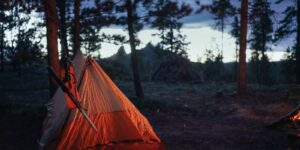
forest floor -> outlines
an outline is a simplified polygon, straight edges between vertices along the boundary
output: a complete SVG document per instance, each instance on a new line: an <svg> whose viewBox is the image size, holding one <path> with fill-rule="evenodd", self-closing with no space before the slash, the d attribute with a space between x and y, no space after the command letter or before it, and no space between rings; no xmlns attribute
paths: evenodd
<svg viewBox="0 0 300 150"><path fill-rule="evenodd" d="M143 85L145 95L145 99L141 102L133 99L134 95L133 87L131 82L116 82L119 87L128 97L132 99L141 112L147 117L156 132L161 139L170 150L187 150L198 149L211 150L234 149L239 150L268 149L272 150L277 149L286 149L290 147L288 136L284 133L271 130L264 127L269 123L288 113L300 103L299 98L299 88L289 85L280 85L269 87L254 87L253 85L249 87L249 94L243 98L235 97L234 84L221 84L217 83L203 84L173 83L162 83L144 82ZM44 75L23 74L20 78L17 74L11 73L0 73L0 147L5 150L26 149L31 150L36 148L36 142L41 133L42 121L46 114L46 110L44 106L48 99L47 81L47 77ZM288 97L286 90L290 90Z"/></svg>

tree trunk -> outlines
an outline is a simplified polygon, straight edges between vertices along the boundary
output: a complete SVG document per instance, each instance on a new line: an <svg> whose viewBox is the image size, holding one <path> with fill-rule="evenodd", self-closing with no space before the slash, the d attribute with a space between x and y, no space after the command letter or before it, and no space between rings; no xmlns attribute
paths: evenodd
<svg viewBox="0 0 300 150"><path fill-rule="evenodd" d="M297 80L297 84L300 84L300 0L297 0L297 32L296 47L296 68L297 74L296 72L297 78L296 76Z"/></svg>
<svg viewBox="0 0 300 150"><path fill-rule="evenodd" d="M263 24L261 26L263 35L262 36L262 52L261 50L262 56L260 60L258 58L259 70L258 75L259 79L258 77L259 81L259 85L261 84L265 84L267 79L266 80L266 76L268 72L267 70L263 70L265 69L264 67L266 64L266 62L264 62L267 55L266 56L267 46L266 48L267 42L267 38L266 36L267 34L264 29Z"/></svg>
<svg viewBox="0 0 300 150"><path fill-rule="evenodd" d="M75 57L76 53L80 51L80 4L81 0L75 0L74 3L74 37L73 41L74 39L73 48L74 55Z"/></svg>
<svg viewBox="0 0 300 150"><path fill-rule="evenodd" d="M66 21L66 0L62 0L58 2L59 12L60 18L59 22L60 26L60 34L61 50L61 56L67 55L68 53L68 47L67 38Z"/></svg>
<svg viewBox="0 0 300 150"><path fill-rule="evenodd" d="M129 35L129 39L131 48L131 60L133 75L134 84L137 97L140 99L143 99L144 97L143 91L141 85L140 78L139 74L137 57L136 50L135 39L134 35L133 20L133 10L131 0L127 0L126 2L127 16L127 22Z"/></svg>
<svg viewBox="0 0 300 150"><path fill-rule="evenodd" d="M57 28L58 30L56 11L56 0L45 0L45 13L47 32L47 45L48 59L48 63L58 75L60 74L59 71L59 59L58 55L57 36ZM57 85L54 79L49 75L50 94L51 98L54 94L58 86Z"/></svg>
<svg viewBox="0 0 300 150"><path fill-rule="evenodd" d="M260 87L260 74L261 76L260 71L260 66L259 68L260 64L259 55L259 51L257 50L255 50L256 55L255 56L255 62L256 68L255 66L256 72L255 71L256 75L255 74L256 78L256 82Z"/></svg>
<svg viewBox="0 0 300 150"><path fill-rule="evenodd" d="M241 3L241 29L240 45L239 62L239 66L238 85L238 91L240 95L244 95L246 92L246 57L247 39L247 28L248 10L248 0L242 0Z"/></svg>
<svg viewBox="0 0 300 150"><path fill-rule="evenodd" d="M236 48L235 53L235 59L234 72L233 79L231 80L235 81L236 81L236 80L238 77L238 69L239 55L238 57L239 53L239 42L237 39L235 43Z"/></svg>
<svg viewBox="0 0 300 150"><path fill-rule="evenodd" d="M5 37L4 32L4 25L2 22L1 27L1 33L0 34L1 38L0 41L1 39L0 47L1 45L0 50L1 56L0 57L1 67L0 71L3 72L4 70L4 35Z"/></svg>
<svg viewBox="0 0 300 150"><path fill-rule="evenodd" d="M170 37L171 35L170 40L170 46L171 52L175 52L177 55L177 53L174 48L174 37L173 26L171 26L170 31Z"/></svg>

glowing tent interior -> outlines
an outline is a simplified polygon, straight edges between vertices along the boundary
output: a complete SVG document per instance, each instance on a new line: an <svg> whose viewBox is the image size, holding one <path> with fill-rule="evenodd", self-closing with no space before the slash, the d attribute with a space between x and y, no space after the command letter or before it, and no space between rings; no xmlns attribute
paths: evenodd
<svg viewBox="0 0 300 150"><path fill-rule="evenodd" d="M102 69L94 59L86 58L79 52L75 57L72 62L75 68L75 75L78 80L77 85L80 98L80 102L83 108L87 109L87 113L89 117L99 130L96 133L93 129L79 112L78 109L69 109L63 92L61 88L58 89L53 97L49 101L47 105L48 115L44 121L42 135L39 141L39 145L41 149L57 149L66 150L70 149L74 150L79 149L158 149L165 149L165 148L147 120L113 82Z"/></svg>

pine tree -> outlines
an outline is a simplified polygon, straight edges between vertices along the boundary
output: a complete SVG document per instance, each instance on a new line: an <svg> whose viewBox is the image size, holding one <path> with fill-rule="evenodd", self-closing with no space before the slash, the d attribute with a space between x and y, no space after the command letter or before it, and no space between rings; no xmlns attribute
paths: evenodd
<svg viewBox="0 0 300 150"><path fill-rule="evenodd" d="M247 31L248 13L248 0L242 0L241 3L241 26L240 39L240 43L239 62L239 66L238 85L238 91L240 95L244 95L245 94L247 89L246 88L246 57L247 39Z"/></svg>
<svg viewBox="0 0 300 150"><path fill-rule="evenodd" d="M74 0L74 27L73 31L74 29L73 46L73 52L75 57L76 53L80 51L80 45L81 47L80 40L81 40L80 37L81 24L80 23L80 12L81 0Z"/></svg>
<svg viewBox="0 0 300 150"><path fill-rule="evenodd" d="M58 36L57 35L58 25L56 13L56 1L54 0L46 0L44 1L45 11L45 15L47 31L47 47L48 57L48 61L49 67L50 65L59 76L59 67L60 69L59 62L58 53L57 38ZM52 97L54 94L57 88L57 85L50 75L49 73L50 89L50 96Z"/></svg>
<svg viewBox="0 0 300 150"><path fill-rule="evenodd" d="M111 0L104 0L100 1L91 1L89 2L94 2L95 5L92 7L83 8L81 11L81 16L80 20L81 24L81 30L80 35L82 36L81 43L81 48L85 50L87 54L90 54L91 52L100 51L101 45L103 42L107 43L116 44L114 45L122 44L125 42L125 38L123 35L117 34L112 34L114 35L101 33L101 29L104 27L109 26L114 24L118 24L117 19L116 19L119 15L116 11L118 5L113 3Z"/></svg>
<svg viewBox="0 0 300 150"><path fill-rule="evenodd" d="M68 54L69 52L68 48L67 31L67 16L66 18L67 12L67 7L71 7L68 4L69 1L67 0L62 0L57 2L58 6L59 14L59 33L61 49L61 54L62 56Z"/></svg>
<svg viewBox="0 0 300 150"><path fill-rule="evenodd" d="M134 83L137 97L140 99L143 99L144 97L144 96L140 80L140 77L138 67L138 60L136 50L136 42L135 35L136 33L134 27L134 21L135 23L134 14L135 12L134 7L131 0L126 0L127 19L127 24L129 36L129 40L131 49L131 62L132 66Z"/></svg>
<svg viewBox="0 0 300 150"><path fill-rule="evenodd" d="M0 3L0 61L1 65L0 67L0 71L4 71L5 56L4 52L5 53L6 42L5 39L5 32L9 27L9 23L12 22L11 17L12 16L9 16L7 11L10 9L9 2L8 0L5 0Z"/></svg>
<svg viewBox="0 0 300 150"><path fill-rule="evenodd" d="M8 1L4 0L5 1L1 1L0 8L0 51L0 55L1 67L3 67L5 61L6 61L13 65L15 71L18 71L19 75L21 75L21 66L23 65L35 63L40 63L43 58L44 58L42 50L43 45L42 44L39 35L43 34L38 31L40 29L39 26L34 26L39 23L38 19L31 23L30 21L32 12L38 13L40 10L38 6L41 6L41 2L36 0L32 1L28 1L12 0ZM27 24L32 23L29 25Z"/></svg>
<svg viewBox="0 0 300 150"><path fill-rule="evenodd" d="M151 18L149 18L151 26L158 29L159 30L159 34L155 34L160 37L163 49L167 50L179 55L187 57L186 51L186 47L189 43L190 42L186 42L186 36L182 34L180 30L183 24L178 21L182 18L188 15L192 12L192 8L188 5L184 3L180 4L181 3L165 0L159 0L154 2L147 6L150 11L149 12L149 16L151 16Z"/></svg>
<svg viewBox="0 0 300 150"><path fill-rule="evenodd" d="M226 27L227 19L229 17L233 16L235 13L235 9L233 5L231 4L230 0L213 0L213 1L210 7L209 5L209 10L214 16L213 18L216 22L216 28L220 30L222 33L223 34ZM222 38L223 40L223 37Z"/></svg>
<svg viewBox="0 0 300 150"><path fill-rule="evenodd" d="M40 4L36 1L22 1L14 0L9 2L9 10L5 14L9 16L9 20L6 25L5 30L10 31L5 33L10 35L10 39L6 38L5 49L6 47L6 56L14 67L14 71L18 71L19 75L21 75L21 66L25 64L29 64L34 62L34 61L38 62L42 59L41 45L40 41L37 36L38 34L37 29L39 28L27 26L29 22L30 18L30 13L36 10L36 6Z"/></svg>
<svg viewBox="0 0 300 150"><path fill-rule="evenodd" d="M93 53L101 48L101 41L102 43L100 32L100 28L97 26L88 26L83 28L82 27L81 33L82 37L81 48L82 46L85 50L87 55L90 55L92 51Z"/></svg>
<svg viewBox="0 0 300 150"><path fill-rule="evenodd" d="M283 82L286 83L290 83L290 84L295 82L296 77L295 60L295 50L293 50L296 47L293 47L293 49L291 49L289 46L286 51L286 53L281 61L280 68L280 73L282 77Z"/></svg>
<svg viewBox="0 0 300 150"><path fill-rule="evenodd" d="M275 34L275 41L278 41L287 37L293 34L294 33L296 33L296 41L295 56L296 62L295 60L296 66L295 68L296 72L296 81L299 85L300 81L300 0L294 0L296 1L292 1L291 5L287 6L284 12L281 12L284 14L284 18L283 19L279 21L279 26ZM277 0L276 3L279 4L280 4L288 0Z"/></svg>
<svg viewBox="0 0 300 150"><path fill-rule="evenodd" d="M162 41L168 44L168 48L178 54L182 55L186 55L185 50L187 42L185 42L185 36L180 33L181 24L178 25L177 23L179 19L177 18L182 18L186 13L178 8L178 4L181 2L177 2L166 0L157 0L153 1L147 0L127 0L116 3L111 2L107 9L113 8L112 11L115 17L115 24L125 26L128 31L129 38L129 42L131 49L131 63L133 74L133 78L137 97L142 99L143 95L140 80L138 61L139 59L136 50L136 46L141 42L137 39L136 35L143 27L145 22L150 23L152 27L156 27L159 28ZM161 11L161 8L167 8L167 11ZM187 6L184 2L182 6L186 7ZM143 10L143 13L136 13ZM170 16L171 14L172 18L166 18ZM172 16L175 12L176 16ZM104 22L107 20L103 20Z"/></svg>
<svg viewBox="0 0 300 150"><path fill-rule="evenodd" d="M215 73L214 70L214 63L215 57L212 51L213 50L207 49L206 48L205 54L204 54L206 58L205 62L204 63L205 68L204 69L204 74L206 79L209 80L214 80Z"/></svg>
<svg viewBox="0 0 300 150"><path fill-rule="evenodd" d="M235 38L236 50L236 54L235 59L236 57L236 62L238 62L238 54L239 50L238 46L240 43L240 29L241 31L240 25L240 21L238 17L236 16L235 16L233 21L231 25L232 28L230 34Z"/></svg>
<svg viewBox="0 0 300 150"><path fill-rule="evenodd" d="M273 27L273 23L271 18L270 18L273 14L274 13L270 8L270 3L266 0L254 0L254 1L251 6L250 18L251 32L251 37L250 42L251 48L255 51L255 55L253 55L253 56L257 57L252 60L254 61L258 61L254 63L256 63L257 79L258 83L264 82L267 80L271 70L267 63L269 63L267 58L266 51L270 49L268 45L272 40ZM260 56L261 53L261 58Z"/></svg>
<svg viewBox="0 0 300 150"><path fill-rule="evenodd" d="M240 43L240 21L238 17L236 16L235 16L233 21L231 25L232 28L230 33L235 39L236 50L235 59L236 57L234 68L233 67L234 76L233 76L235 80L237 77L238 72L238 67L239 51L239 47L238 47Z"/></svg>
<svg viewBox="0 0 300 150"><path fill-rule="evenodd" d="M204 70L204 74L207 80L216 81L220 81L224 75L225 73L225 67L223 61L223 55L221 51L220 50L216 50L218 51L216 55L213 52L213 50L207 49L206 48L205 55L206 59L204 63L205 65Z"/></svg>

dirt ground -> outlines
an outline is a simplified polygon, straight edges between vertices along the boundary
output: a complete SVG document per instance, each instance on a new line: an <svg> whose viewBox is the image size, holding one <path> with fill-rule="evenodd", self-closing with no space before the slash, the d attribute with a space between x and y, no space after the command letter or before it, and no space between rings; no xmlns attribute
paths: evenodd
<svg viewBox="0 0 300 150"><path fill-rule="evenodd" d="M285 94L278 91L250 93L246 98L238 98L233 95L225 95L217 97L215 87L211 89L197 85L191 86L186 86L177 90L155 87L156 91L152 93L152 98L157 100L168 101L167 104L155 109L149 110L144 112L161 138L166 144L168 148L173 150L208 149L217 150L229 149L244 150L287 149L292 146L289 142L288 137L285 133L269 130L265 126L292 110L298 102L294 100L287 100ZM148 110L146 108L140 110Z"/></svg>
<svg viewBox="0 0 300 150"><path fill-rule="evenodd" d="M296 98L289 99L283 89L262 90L253 92L251 89L247 97L241 98L236 97L234 93L234 85L226 84L197 84L155 83L149 82L143 84L146 99L142 102L134 101L136 105L140 110L149 120L157 134L170 150L191 150L196 149L213 150L234 149L238 150L283 149L288 149L290 146L288 136L284 133L271 130L265 128L266 125L292 110L299 102ZM1 112L0 119L0 149L10 150L21 149L36 150L36 141L40 135L43 118L47 112L43 104L47 102L48 90L44 88L34 88L25 90L21 88L17 90L0 83L0 108ZM130 99L134 94L132 83L128 82L116 82L119 86Z"/></svg>

